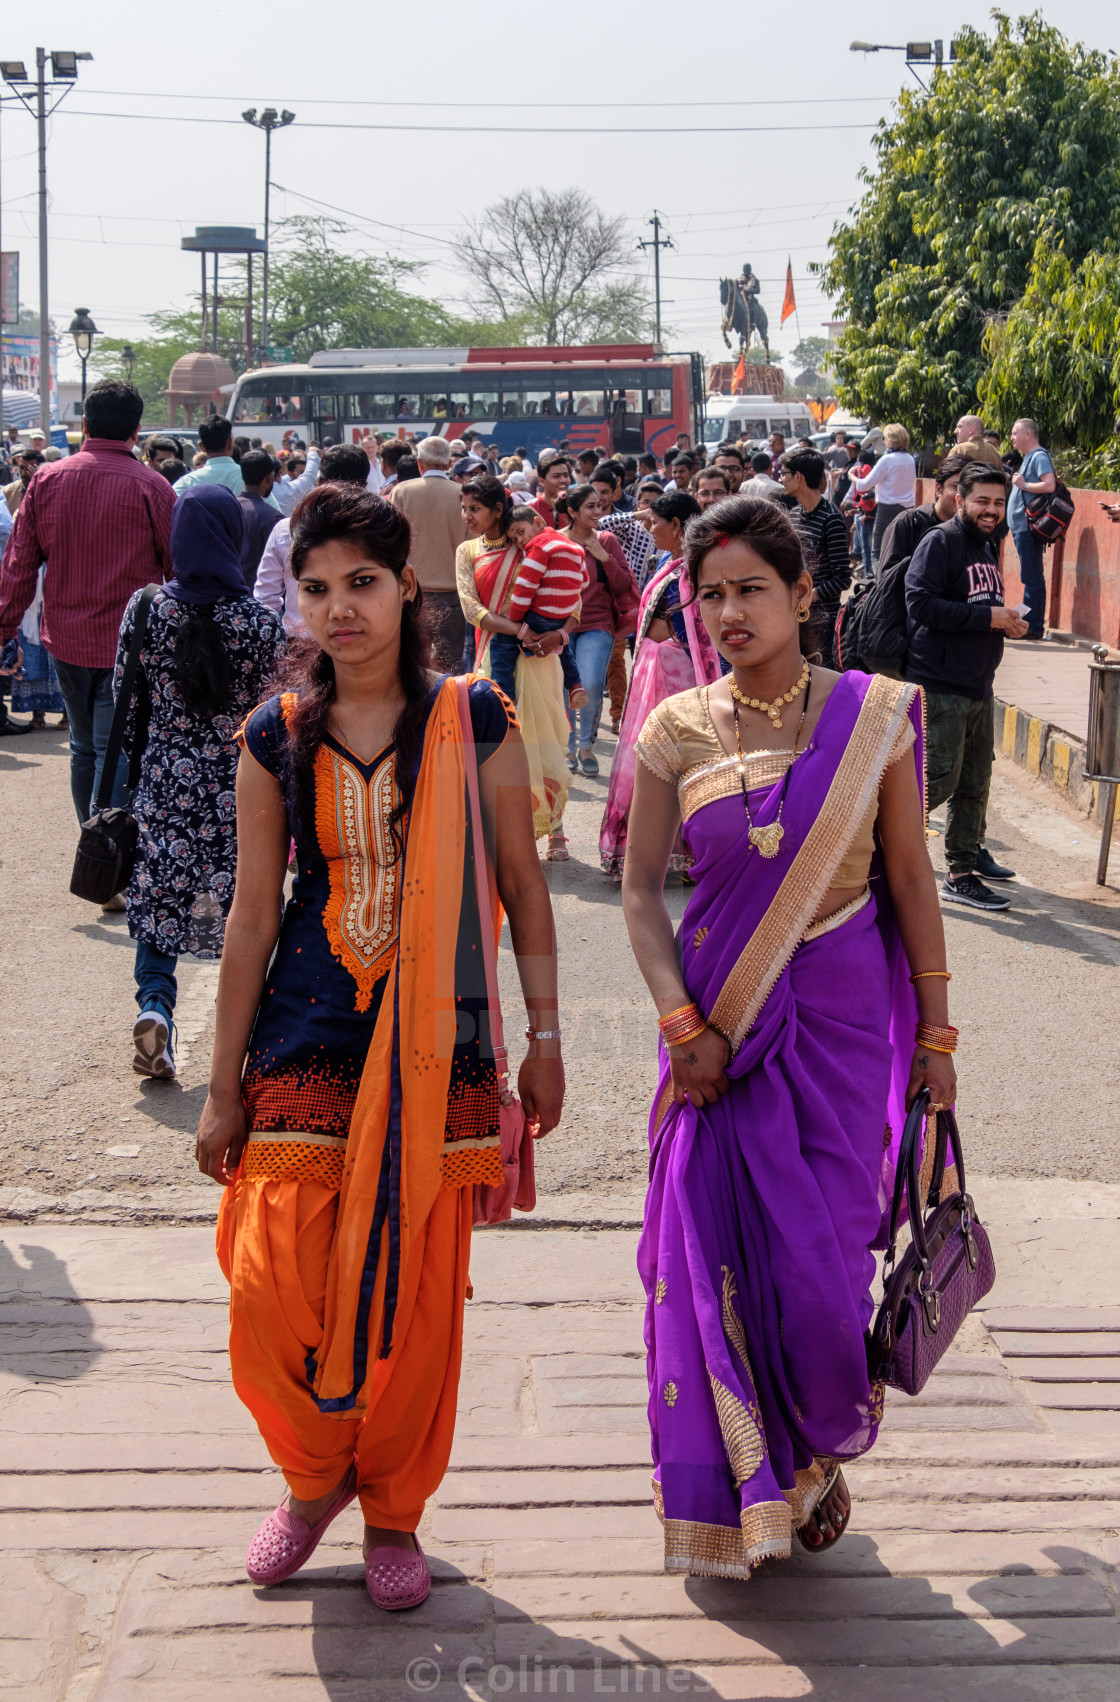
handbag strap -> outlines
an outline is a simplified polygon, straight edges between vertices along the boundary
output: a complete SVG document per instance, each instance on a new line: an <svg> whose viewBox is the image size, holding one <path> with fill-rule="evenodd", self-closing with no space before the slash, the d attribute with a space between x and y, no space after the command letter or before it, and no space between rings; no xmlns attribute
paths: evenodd
<svg viewBox="0 0 1120 1702"><path fill-rule="evenodd" d="M141 593L137 606L106 748L95 805L98 810L109 809L124 739L126 724L136 686L141 651L146 633L149 610L160 586L150 583ZM129 784L135 785L130 761Z"/></svg>
<svg viewBox="0 0 1120 1702"><path fill-rule="evenodd" d="M930 1097L928 1088L923 1087L919 1091L906 1119L898 1153L891 1210L889 1222L888 1241L885 1263L893 1262L900 1218L903 1188L907 1183L912 1157L916 1150L921 1128L927 1112ZM908 1188L908 1196L913 1191Z"/></svg>
<svg viewBox="0 0 1120 1702"><path fill-rule="evenodd" d="M497 982L493 921L488 878L488 858L483 831L477 754L469 703L469 679L459 676L456 684L472 830L476 892L482 938L482 954L485 972L491 1034L499 1083L508 1082L509 1071Z"/></svg>

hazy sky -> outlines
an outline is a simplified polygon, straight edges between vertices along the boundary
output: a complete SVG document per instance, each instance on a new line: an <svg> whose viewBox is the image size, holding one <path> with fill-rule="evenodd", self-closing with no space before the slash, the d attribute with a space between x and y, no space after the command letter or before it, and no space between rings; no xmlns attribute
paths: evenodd
<svg viewBox="0 0 1120 1702"><path fill-rule="evenodd" d="M264 138L238 116L243 106L288 106L298 119L273 145L273 216L336 209L362 233L344 239L354 246L427 262L416 287L461 308L465 290L446 243L466 218L519 187L578 185L628 222L636 244L655 205L677 246L662 257L663 317L670 346L721 355L717 280L749 259L760 277L774 344L787 358L797 338L797 321L778 328L787 255L792 259L801 335L819 334L830 308L807 268L824 257L831 225L856 199L874 125L910 77L901 54L852 55L850 39L885 32L896 42L953 30L986 14L970 5L895 5L860 25L852 8L815 0L784 7L694 8L664 1L570 0L563 7L478 7L451 0L384 6L340 0L323 9L294 0L172 8L53 0L51 6L10 15L3 51L33 67L36 44L94 53L49 126L51 313L63 331L80 303L108 335L142 336L147 312L185 302L198 285L199 261L178 246L197 224L263 224ZM38 304L34 120L7 99L0 120L2 246L20 251L23 301ZM1120 36L1114 7L1099 0L1054 0L1045 16L1070 37L1106 49ZM637 269L652 282L652 261L636 252ZM77 369L64 337L63 376Z"/></svg>

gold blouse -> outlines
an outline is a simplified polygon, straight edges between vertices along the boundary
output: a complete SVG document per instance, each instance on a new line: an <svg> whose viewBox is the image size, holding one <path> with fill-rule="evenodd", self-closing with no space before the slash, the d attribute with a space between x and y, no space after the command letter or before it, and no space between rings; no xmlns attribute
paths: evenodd
<svg viewBox="0 0 1120 1702"><path fill-rule="evenodd" d="M656 777L677 787L683 824L703 806L727 796L742 796L739 755L728 756L720 742L708 707L708 685L671 696L651 711L635 745L636 755ZM832 889L860 891L866 886L874 847L874 827L878 811L877 792L833 878ZM771 786L783 778L794 759L790 749L748 751L741 759L748 790ZM915 733L909 718L904 718L886 766L898 760L914 743Z"/></svg>

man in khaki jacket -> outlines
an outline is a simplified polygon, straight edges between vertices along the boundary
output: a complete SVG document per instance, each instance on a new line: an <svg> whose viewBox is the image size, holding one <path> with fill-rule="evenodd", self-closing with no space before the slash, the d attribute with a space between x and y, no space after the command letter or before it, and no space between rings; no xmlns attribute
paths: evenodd
<svg viewBox="0 0 1120 1702"><path fill-rule="evenodd" d="M456 588L455 552L469 534L460 508L460 487L448 477L452 446L444 437L427 437L420 442L417 453L422 477L394 485L387 497L406 516L412 529L410 561L417 574L423 594L435 665L442 670L455 673L460 671L467 627Z"/></svg>

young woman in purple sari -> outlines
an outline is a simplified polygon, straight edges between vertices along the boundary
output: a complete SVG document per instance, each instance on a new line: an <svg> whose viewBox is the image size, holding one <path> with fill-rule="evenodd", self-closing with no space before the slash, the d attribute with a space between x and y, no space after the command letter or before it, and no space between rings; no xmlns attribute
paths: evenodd
<svg viewBox="0 0 1120 1702"><path fill-rule="evenodd" d="M642 729L622 895L632 946L661 1018L660 1078L650 1120L651 1168L639 1262L645 1290L655 1506L663 1521L667 1571L744 1578L766 1556L788 1556L794 1530L808 1549L825 1548L846 1528L851 1504L839 1465L871 1447L882 1412L882 1386L869 1387L865 1353L874 1265L905 1109L923 1083L939 1107L955 1098L943 931L925 832L921 696L911 684L811 665L806 639L814 583L785 510L767 501L732 497L691 522L686 535L686 574L705 628L731 674L665 700ZM682 827L696 886L675 939L661 891L672 846Z"/></svg>

